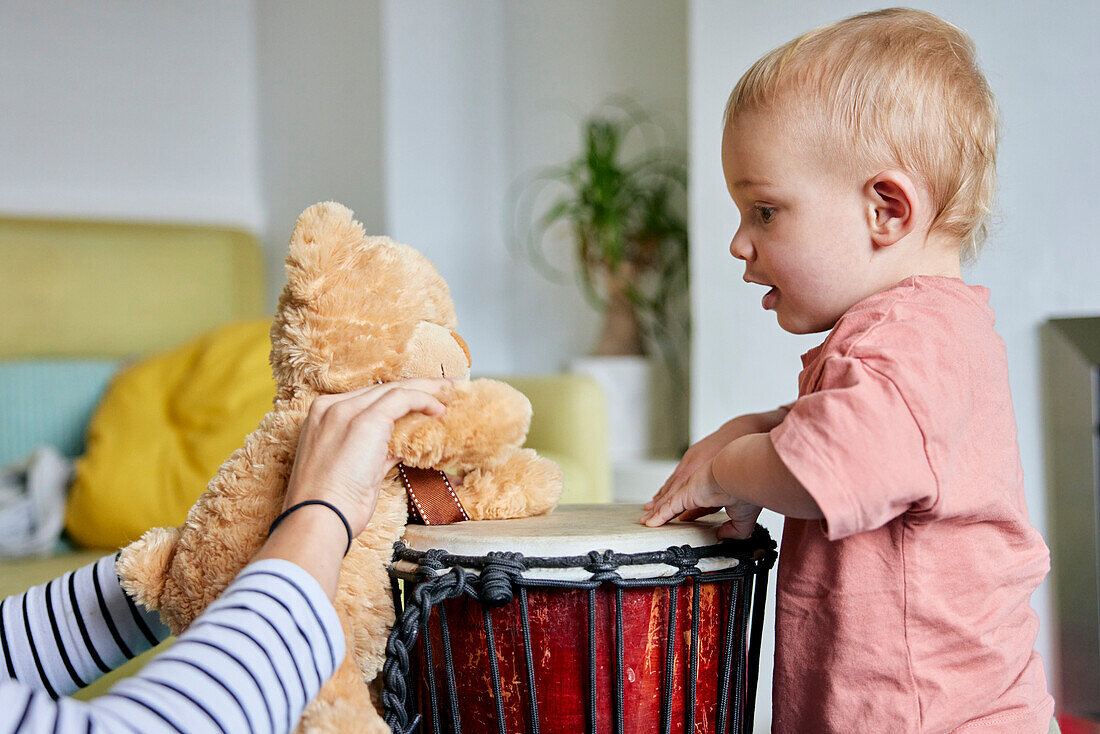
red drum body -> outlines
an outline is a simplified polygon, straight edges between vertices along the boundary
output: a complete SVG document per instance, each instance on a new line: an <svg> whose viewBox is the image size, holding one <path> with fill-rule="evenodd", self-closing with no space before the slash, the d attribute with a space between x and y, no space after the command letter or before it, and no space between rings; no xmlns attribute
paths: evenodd
<svg viewBox="0 0 1100 734"><path fill-rule="evenodd" d="M761 527L751 540L716 544L714 530L721 521L698 521L649 530L636 524L639 506L562 507L548 517L417 529L407 544L438 546L422 550L399 546L392 575L405 581L384 674L386 718L397 731L448 732L599 732L738 733L751 731L767 570L775 560L774 544ZM407 660L403 687L400 682L402 654Z"/></svg>

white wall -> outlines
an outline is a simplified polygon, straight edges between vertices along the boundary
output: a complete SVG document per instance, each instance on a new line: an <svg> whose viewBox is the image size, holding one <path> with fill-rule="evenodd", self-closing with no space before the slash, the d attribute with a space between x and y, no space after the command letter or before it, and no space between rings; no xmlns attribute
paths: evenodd
<svg viewBox="0 0 1100 734"><path fill-rule="evenodd" d="M687 131L687 84L686 7L683 0L617 0L594 3L587 0L544 0L540 2L511 2L506 5L506 57L508 65L507 130L509 184L542 165L561 165L581 151L581 125L586 114L612 94L627 94L664 117L674 134L669 143L686 149ZM516 294L510 343L514 345L514 369L523 372L555 371L569 357L586 354L594 345L602 319L586 303L574 283L560 285L547 281L522 258L513 270ZM551 260L569 272L573 253L566 241L550 243Z"/></svg>
<svg viewBox="0 0 1100 734"><path fill-rule="evenodd" d="M613 93L628 93L666 113L678 129L682 145L686 132L686 19L684 2L620 0L595 4L580 1L515 3L496 0L461 5L435 0L385 0L382 5L385 66L387 214L390 234L427 253L451 285L463 335L470 344L475 371L482 373L557 371L565 360L590 350L599 322L574 284L560 285L545 280L509 248L506 220L513 214L512 183L533 168L562 163L580 150L580 123L589 110Z"/></svg>
<svg viewBox="0 0 1100 734"><path fill-rule="evenodd" d="M256 230L264 220L258 177L256 58L252 29L252 5L248 0L199 0L183 4L166 0L46 0L32 3L0 1L0 87L4 95L0 110L0 210L6 213L231 223Z"/></svg>
<svg viewBox="0 0 1100 734"><path fill-rule="evenodd" d="M459 329L470 348L475 372L510 372L514 348L509 338L514 287L503 239L502 190L505 179L503 5L499 0L469 4L385 0L382 5L384 62L386 207L389 235L420 250L431 259L450 286L458 315Z"/></svg>
<svg viewBox="0 0 1100 734"><path fill-rule="evenodd" d="M963 275L968 282L990 287L999 332L1006 342L1030 516L1041 532L1046 529L1038 341L1038 325L1051 316L1100 312L1100 256L1093 225L1100 153L1096 130L1100 129L1100 56L1095 51L1095 29L1100 27L1100 5L1083 0L1038 4L975 0L914 3L966 29L975 39L984 68L1001 107L1003 127L999 163L999 226L976 266ZM693 312L695 317L692 434L701 437L730 415L773 407L796 396L800 353L819 342L823 335L795 337L779 330L772 314L760 310L760 289L741 282L742 268L727 253L739 217L726 193L720 166L721 115L727 95L743 71L761 54L811 28L879 6L863 2L804 0L768 4L714 0L692 0L689 9L691 156L692 174L691 211ZM1032 598L1042 624L1037 647L1054 679L1051 608L1046 584Z"/></svg>
<svg viewBox="0 0 1100 734"><path fill-rule="evenodd" d="M256 133L261 145L261 187L268 214L260 230L267 255L269 305L272 310L286 280L284 262L291 230L301 210L318 201L336 200L351 208L368 233L386 233L382 124L384 105L380 40L380 9L378 0L338 0L304 3L293 0L263 0L255 5L260 122Z"/></svg>
<svg viewBox="0 0 1100 734"><path fill-rule="evenodd" d="M508 248L506 222L514 206L508 190L517 177L537 166L561 163L580 149L579 123L590 109L611 94L626 92L666 113L686 137L686 17L684 0L563 1L450 3L439 0L334 0L305 4L284 0L199 0L184 6L164 0L47 0L38 4L0 0L0 190L0 213L231 224L258 233L265 247L270 308L284 284L283 261L291 228L299 211L318 200L335 199L351 207L370 233L389 234L426 252L448 279L477 372L552 372L591 347L600 321L573 284L550 284Z"/></svg>
<svg viewBox="0 0 1100 734"><path fill-rule="evenodd" d="M269 305L272 309L285 280L283 264L290 232L299 211L318 200L337 199L351 206L370 232L385 232L381 126L382 111L378 0L334 0L306 5L288 0L203 0L184 5L163 0L18 3L0 1L0 87L6 95L0 110L0 211L11 214L227 224L259 234L265 247Z"/></svg>

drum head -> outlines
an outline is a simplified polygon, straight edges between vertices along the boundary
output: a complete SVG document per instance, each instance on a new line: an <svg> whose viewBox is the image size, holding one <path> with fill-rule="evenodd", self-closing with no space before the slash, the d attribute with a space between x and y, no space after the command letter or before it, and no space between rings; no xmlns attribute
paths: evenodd
<svg viewBox="0 0 1100 734"><path fill-rule="evenodd" d="M644 508L638 504L614 504L610 505L563 505L546 515L510 520L471 521L441 526L408 525L403 543L412 550L443 550L452 555L482 557L491 552L518 552L527 557L559 557L584 556L593 551L632 554L661 551L673 546L707 547L717 544L716 529L727 519L724 513L716 513L694 521L673 521L661 527L651 528L638 524ZM674 574L678 569L665 563L620 567L619 572L623 578L659 577ZM533 569L524 573L524 577L553 578L579 580L591 575L581 567L571 569ZM731 568L739 562L733 557L700 558L698 565L701 570L708 571Z"/></svg>

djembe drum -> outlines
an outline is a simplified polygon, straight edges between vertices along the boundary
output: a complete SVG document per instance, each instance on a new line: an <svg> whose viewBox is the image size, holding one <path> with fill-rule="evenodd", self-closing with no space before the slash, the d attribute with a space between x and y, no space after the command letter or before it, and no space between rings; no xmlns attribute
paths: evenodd
<svg viewBox="0 0 1100 734"><path fill-rule="evenodd" d="M734 733L751 732L768 570L776 558L774 542L760 525L749 540L717 542L715 532L720 516L648 529L636 523L643 509L638 505L562 506L549 515L516 520L470 522L441 526L408 526L404 541L396 544L391 576L398 619L387 644L383 697L386 721L395 732L529 732L536 734L591 732Z"/></svg>

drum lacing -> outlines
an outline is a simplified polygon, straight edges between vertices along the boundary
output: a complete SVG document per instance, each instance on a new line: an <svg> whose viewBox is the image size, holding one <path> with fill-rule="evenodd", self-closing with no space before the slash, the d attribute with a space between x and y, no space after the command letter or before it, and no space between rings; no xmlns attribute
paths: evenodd
<svg viewBox="0 0 1100 734"><path fill-rule="evenodd" d="M620 578L617 571L621 564L616 557L615 553L611 550L599 551L592 550L587 554L588 562L583 568L593 575L590 581L599 582Z"/></svg>
<svg viewBox="0 0 1100 734"><path fill-rule="evenodd" d="M668 565L676 566L683 573L688 574L692 571L698 572L698 556L690 546L686 545L680 546L671 546L666 549L667 557L663 561Z"/></svg>
<svg viewBox="0 0 1100 734"><path fill-rule="evenodd" d="M596 616L595 591L605 581L615 586L614 733L622 734L624 726L623 589L654 585L668 587L668 629L665 670L674 670L678 589L685 580L691 581L690 646L687 699L693 702L698 666L694 651L699 647L700 584L725 578L733 581L726 612L725 639L720 662L720 690L716 714L717 731L751 732L768 572L776 560L776 544L759 524L750 539L728 541L708 547L675 546L659 551L626 554L594 550L583 556L557 557L524 557L521 553L493 552L483 556L451 555L442 550L416 551L397 541L393 560L416 564L416 572L401 574L390 567L398 619L387 645L387 658L383 669L385 721L397 734L412 734L422 723L418 713L409 724L410 652L423 629L428 691L435 732L441 731L428 623L433 607L438 606L453 730L461 732L454 674L450 656L444 601L465 595L481 600L498 732L505 734L501 679L497 663L490 599L506 603L516 587L520 600L530 713L527 730L534 734L540 730L527 605L527 588L587 589L589 681L588 732L597 733L597 673L595 639ZM662 563L677 569L672 575L650 578L622 578L618 572L623 566L640 566ZM525 570L579 568L591 574L588 580L524 577ZM665 674L660 732L670 734L674 676ZM737 557L737 567L706 573L698 565L701 558ZM684 711L686 730L694 729L695 708L689 704ZM405 606L401 611L398 577L405 580ZM484 587L509 586L508 591L484 591ZM478 722L482 732L487 722Z"/></svg>
<svg viewBox="0 0 1100 734"><path fill-rule="evenodd" d="M405 706L407 681L410 669L409 650L414 646L421 624L421 617L430 614L430 610L444 600L461 596L469 585L470 572L460 567L453 567L445 574L438 573L444 566L441 560L447 553L440 550L432 550L425 553L420 561L421 565L416 574L417 583L413 591L414 603L407 606L395 622L394 629L387 641L383 676L385 683L382 696L385 713L384 719L394 733L411 734L419 726L421 718L419 714L409 723ZM405 547L398 541L394 548Z"/></svg>
<svg viewBox="0 0 1100 734"><path fill-rule="evenodd" d="M481 581L480 598L492 607L498 607L512 601L514 581L527 569L522 553L502 551L487 553L487 560L481 573Z"/></svg>

